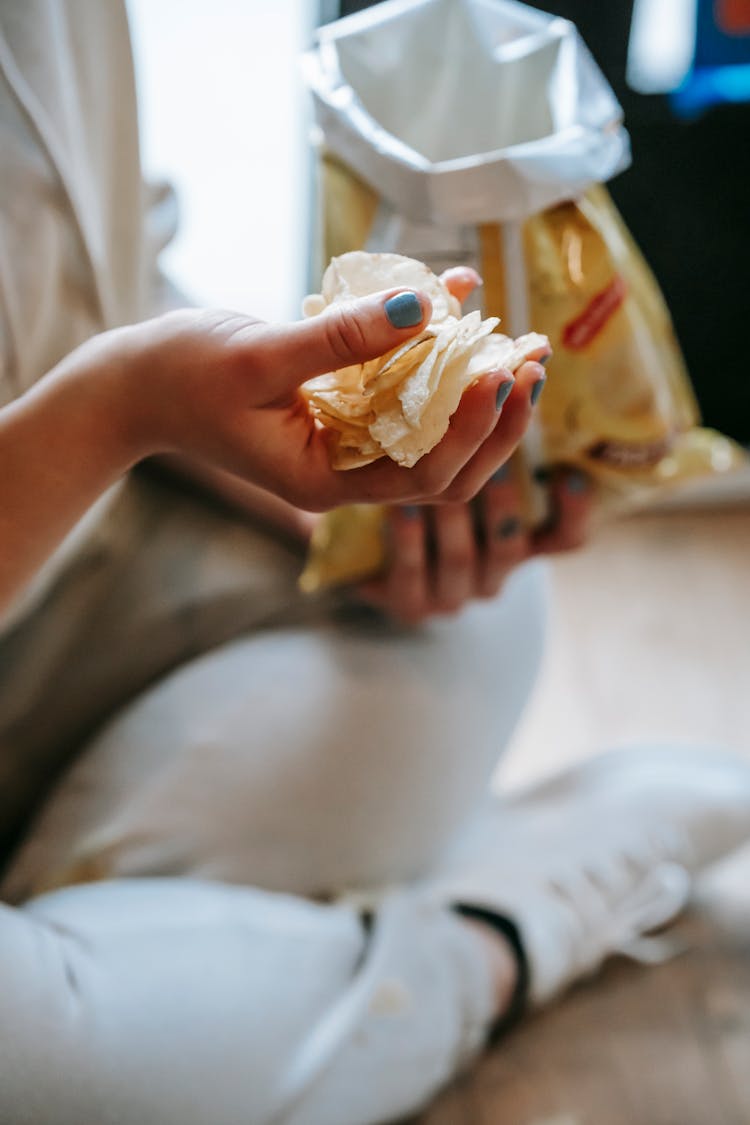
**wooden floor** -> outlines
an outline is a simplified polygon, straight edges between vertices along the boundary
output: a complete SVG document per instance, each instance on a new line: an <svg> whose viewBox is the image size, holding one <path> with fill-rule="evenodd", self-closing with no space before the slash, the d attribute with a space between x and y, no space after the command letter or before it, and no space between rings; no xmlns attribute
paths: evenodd
<svg viewBox="0 0 750 1125"><path fill-rule="evenodd" d="M593 546L555 564L553 621L545 668L533 703L499 779L500 785L525 780L615 743L675 740L729 744L750 757L750 508L717 513L651 515L620 522L598 536ZM686 940L687 951L667 964L648 969L623 962L612 963L596 981L580 986L552 1009L528 1020L420 1118L419 1125L750 1125L750 849L705 884L694 912L673 931Z"/></svg>

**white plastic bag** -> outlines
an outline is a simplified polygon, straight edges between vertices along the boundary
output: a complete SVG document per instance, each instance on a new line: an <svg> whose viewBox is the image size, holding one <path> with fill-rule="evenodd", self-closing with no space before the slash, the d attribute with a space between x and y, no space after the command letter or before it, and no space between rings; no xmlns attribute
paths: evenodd
<svg viewBox="0 0 750 1125"><path fill-rule="evenodd" d="M572 23L508 0L392 0L321 29L318 48L306 56L306 74L314 96L316 117L329 148L381 195L385 209L417 224L454 225L517 221L612 177L629 163L629 140L621 122L623 112Z"/></svg>

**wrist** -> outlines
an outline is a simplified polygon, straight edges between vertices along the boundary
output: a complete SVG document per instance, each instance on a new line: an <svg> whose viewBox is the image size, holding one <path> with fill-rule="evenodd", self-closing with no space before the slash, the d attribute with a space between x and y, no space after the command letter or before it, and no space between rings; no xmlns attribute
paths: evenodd
<svg viewBox="0 0 750 1125"><path fill-rule="evenodd" d="M140 375L138 326L116 329L94 337L68 356L50 375L47 389L57 400L58 408L64 412L68 403L80 434L80 439L89 450L98 451L100 461L106 461L115 474L125 473L138 462L161 450L152 416L149 399ZM38 389L44 390L45 380Z"/></svg>

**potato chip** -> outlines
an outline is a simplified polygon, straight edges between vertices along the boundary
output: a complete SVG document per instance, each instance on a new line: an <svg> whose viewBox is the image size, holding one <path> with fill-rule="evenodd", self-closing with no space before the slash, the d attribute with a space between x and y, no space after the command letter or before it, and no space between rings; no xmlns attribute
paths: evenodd
<svg viewBox="0 0 750 1125"><path fill-rule="evenodd" d="M372 414L370 401L361 394L341 392L334 389L316 392L311 398L313 405L321 412L342 420L357 423L365 419L369 419Z"/></svg>
<svg viewBox="0 0 750 1125"><path fill-rule="evenodd" d="M354 251L332 259L323 277L321 296L327 306L385 290L401 287L419 290L430 298L433 308L431 323L440 322L450 315L460 318L461 314L460 304L448 291L441 281L422 262L397 254ZM316 307L321 311L318 302L309 302L307 307Z"/></svg>
<svg viewBox="0 0 750 1125"><path fill-rule="evenodd" d="M496 332L486 338L476 350L469 361L468 372L475 379L481 374L501 368L514 372L525 362L532 357L549 351L549 342L546 336L536 333L529 333L514 340Z"/></svg>
<svg viewBox="0 0 750 1125"><path fill-rule="evenodd" d="M423 263L395 254L370 254L358 251L333 259L323 277L322 293L306 298L304 312L315 316L331 305L400 286L422 290L431 298L433 311L430 323L420 334L381 357L312 379L301 388L318 423L336 432L332 445L332 465L339 470L360 467L386 455L402 466L411 467L443 438L464 391L480 377L502 366L514 370L526 359L547 349L547 338L533 334L516 341L496 333L498 318L482 319L478 311L461 318L459 304L440 281Z"/></svg>
<svg viewBox="0 0 750 1125"><path fill-rule="evenodd" d="M412 427L418 428L422 411L437 387L447 356L453 352L458 342L458 322L451 318L433 342L431 349L420 365L402 380L398 395L406 419Z"/></svg>
<svg viewBox="0 0 750 1125"><path fill-rule="evenodd" d="M435 337L431 336L425 339L420 338L401 349L378 370L371 376L365 376L363 394L368 397L389 390L403 382L406 369L411 369L414 364L418 364L432 351Z"/></svg>
<svg viewBox="0 0 750 1125"><path fill-rule="evenodd" d="M436 341L432 356L422 364L414 374L405 379L399 392L399 396L405 416L412 426L418 427L423 411L437 390L449 361L468 351L473 354L474 345L485 336L492 332L499 323L498 318L489 318L482 322L479 312L472 312L458 322L448 321Z"/></svg>

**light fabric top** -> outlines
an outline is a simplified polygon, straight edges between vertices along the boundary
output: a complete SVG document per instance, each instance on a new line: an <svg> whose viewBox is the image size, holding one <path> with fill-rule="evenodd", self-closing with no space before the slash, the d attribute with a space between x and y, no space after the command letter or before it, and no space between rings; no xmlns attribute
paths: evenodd
<svg viewBox="0 0 750 1125"><path fill-rule="evenodd" d="M0 182L0 407L30 387L72 349L96 332L142 318L159 309L165 286L156 269L156 256L175 229L175 205L168 190L143 186L139 156L137 112L129 30L122 0L2 0L0 7L0 151L3 155ZM38 597L108 504L109 493L83 521L0 625L7 627Z"/></svg>

